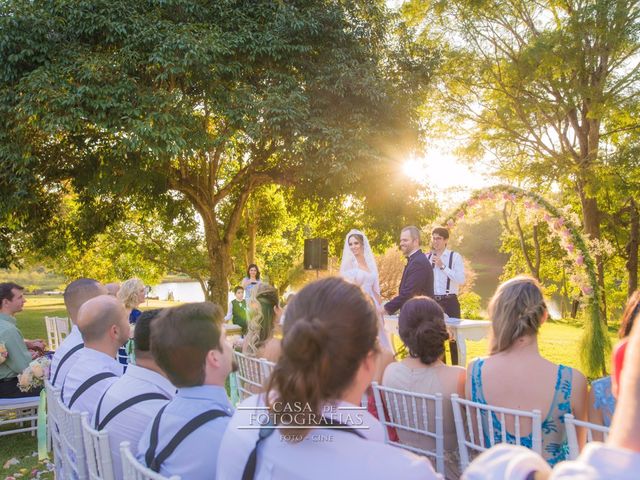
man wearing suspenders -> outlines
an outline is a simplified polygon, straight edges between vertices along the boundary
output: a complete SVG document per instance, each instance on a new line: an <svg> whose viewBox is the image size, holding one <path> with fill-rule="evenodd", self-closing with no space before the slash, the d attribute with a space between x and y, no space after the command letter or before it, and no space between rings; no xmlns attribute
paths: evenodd
<svg viewBox="0 0 640 480"><path fill-rule="evenodd" d="M61 400L70 409L75 411L92 413L105 390L123 373L122 366L115 359L118 348L128 340L130 329L128 319L128 313L120 301L109 295L101 295L88 300L79 308L77 324L84 341L84 346L81 350L76 361L69 371L61 387Z"/></svg>
<svg viewBox="0 0 640 480"><path fill-rule="evenodd" d="M457 296L459 288L465 281L464 265L462 256L458 253L450 250L447 247L449 236L449 230L443 227L437 227L432 230L432 251L426 256L433 268L434 278L434 298L444 311L449 317L459 319L461 315L460 304ZM451 355L453 364L458 364L457 346L455 341L451 339L450 344Z"/></svg>
<svg viewBox="0 0 640 480"><path fill-rule="evenodd" d="M82 336L77 326L77 321L78 311L83 303L97 296L107 294L106 288L99 282L95 280L87 278L80 278L70 283L66 288L63 296L65 304L72 326L71 331L58 348L53 356L50 368L50 383L59 389L65 378L67 373L77 358L80 350L84 347Z"/></svg>
<svg viewBox="0 0 640 480"><path fill-rule="evenodd" d="M128 365L126 372L109 387L99 401L91 423L96 430L108 430L115 478L119 480L123 478L122 466L119 447L122 441L128 441L133 454L137 455L137 446L142 434L161 408L174 398L176 389L167 378L166 375L154 360L150 350L150 325L161 310L149 310L142 313L137 321L134 334L135 354L136 363Z"/></svg>
<svg viewBox="0 0 640 480"><path fill-rule="evenodd" d="M227 344L223 326L223 311L219 306L208 302L203 302L165 309L151 325L151 348L154 359L166 373L170 381L179 389L175 398L159 410L139 441L137 458L142 464L166 477L177 475L188 480L215 479L218 452L223 435L233 411L225 390L225 380L231 371L232 359L232 348Z"/></svg>

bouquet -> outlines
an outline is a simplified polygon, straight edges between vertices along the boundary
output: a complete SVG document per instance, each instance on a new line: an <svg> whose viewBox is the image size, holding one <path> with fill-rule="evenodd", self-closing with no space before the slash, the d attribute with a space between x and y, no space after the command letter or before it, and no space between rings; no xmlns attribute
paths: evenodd
<svg viewBox="0 0 640 480"><path fill-rule="evenodd" d="M48 377L50 364L50 360L45 356L33 360L25 370L18 377L18 387L23 392L27 392L40 387L44 387L44 380Z"/></svg>
<svg viewBox="0 0 640 480"><path fill-rule="evenodd" d="M0 342L0 364L4 363L6 360L8 356L8 352L4 343Z"/></svg>

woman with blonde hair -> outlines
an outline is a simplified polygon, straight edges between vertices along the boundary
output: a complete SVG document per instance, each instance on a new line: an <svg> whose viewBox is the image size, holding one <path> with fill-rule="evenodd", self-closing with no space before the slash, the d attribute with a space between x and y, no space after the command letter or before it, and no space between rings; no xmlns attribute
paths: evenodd
<svg viewBox="0 0 640 480"><path fill-rule="evenodd" d="M138 278L134 277L125 281L121 286L117 293L117 297L124 305L126 309L130 310L129 324L135 324L142 311L137 308L145 299L145 284Z"/></svg>
<svg viewBox="0 0 640 480"><path fill-rule="evenodd" d="M470 363L467 370L466 397L475 402L501 407L529 411L536 409L542 411L542 454L551 466L568 458L568 447L563 415L570 413L580 420L585 420L587 411L587 384L583 374L567 366L554 364L541 356L538 347L538 333L541 326L548 318L548 312L539 283L534 278L519 276L500 285L489 304L489 313L492 323L492 336L489 357L477 359ZM532 436L529 425L522 424L520 444L532 448ZM497 416L491 414L496 444L501 441L501 431ZM507 420L507 443L516 443L512 423ZM489 441L487 428L485 432L485 442ZM483 422L488 423L488 419L484 415ZM580 438L582 444L585 438Z"/></svg>
<svg viewBox="0 0 640 480"><path fill-rule="evenodd" d="M275 287L260 282L252 291L248 303L248 331L243 344L242 353L253 357L264 358L272 362L276 362L280 355L280 340L274 337L275 330L280 320L282 313L279 303L278 293Z"/></svg>

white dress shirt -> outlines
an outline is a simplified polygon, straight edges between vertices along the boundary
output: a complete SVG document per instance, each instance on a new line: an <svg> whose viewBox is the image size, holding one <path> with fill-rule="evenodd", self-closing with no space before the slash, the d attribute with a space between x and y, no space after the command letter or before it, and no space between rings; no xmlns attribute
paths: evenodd
<svg viewBox="0 0 640 480"><path fill-rule="evenodd" d="M402 449L384 444L384 432L381 423L365 410L346 403L337 404L342 415L329 415L344 424L353 425L365 438L349 432L324 428L312 429L302 441L289 442L279 429L261 442L257 455L256 480L277 479L291 479L314 480L363 478L369 480L396 478L406 480L433 480L443 478L434 472L429 460ZM259 417L265 415L263 395L255 395L242 402L238 407L227 429L219 451L216 479L229 480L241 478L249 456L255 446L260 430L253 427L262 423Z"/></svg>
<svg viewBox="0 0 640 480"><path fill-rule="evenodd" d="M61 398L64 404L68 405L70 400L75 392L86 380L95 375L104 372L110 372L116 375L113 377L104 379L96 383L79 396L71 408L72 411L89 412L89 417L92 416L100 398L107 388L117 380L123 373L123 366L117 362L114 358L104 353L94 349L85 347L80 352L74 364L69 371L62 386Z"/></svg>
<svg viewBox="0 0 640 480"><path fill-rule="evenodd" d="M465 282L464 264L462 256L457 252L453 252L446 248L440 258L445 268L441 270L438 266L433 267L434 279L434 295L458 294L459 290L459 286ZM449 268L449 260L452 253L453 253L452 266L453 267ZM450 281L450 287L448 293L446 287L448 278ZM426 255L432 265L431 253Z"/></svg>
<svg viewBox="0 0 640 480"><path fill-rule="evenodd" d="M122 441L129 441L131 450L134 456L137 454L137 448L140 438L159 410L171 400L176 395L176 389L166 377L149 369L130 364L122 377L118 378L105 392L100 406L100 417L97 421L102 421L109 413L119 405L133 397L147 393L157 393L166 396L168 400L155 399L143 401L132 406L121 412L110 420L103 428L108 431L115 478L119 480L123 478L122 466L119 446ZM90 425L95 428L94 424L97 412L95 411Z"/></svg>
<svg viewBox="0 0 640 480"><path fill-rule="evenodd" d="M60 388L70 368L73 366L81 351L80 349L74 353L59 367L58 366L63 357L71 350L78 345L82 344L83 342L82 336L77 326L73 325L70 333L63 341L55 352L51 361L50 370L50 379L53 386ZM57 371L58 373L55 384L52 382Z"/></svg>
<svg viewBox="0 0 640 480"><path fill-rule="evenodd" d="M507 444L499 444L484 452L471 463L462 476L462 480L526 480L531 478L531 472L538 472L541 478L553 480L636 480L640 471L640 453L613 447L597 442L590 442L584 448L581 454L575 461L568 461L560 462L552 469L541 456L525 447Z"/></svg>
<svg viewBox="0 0 640 480"><path fill-rule="evenodd" d="M183 440L169 457L162 463L159 473L167 477L177 475L186 480L214 480L219 447L233 411L224 387L211 385L204 385L196 387L180 388L176 396L167 406L161 416L159 427L158 444L155 452L157 456L162 450L173 438L179 430L195 417L206 411L214 409L226 411L230 416L220 417L206 423L194 431ZM141 437L138 446L137 458L142 464L146 465L145 455L150 443L150 436L153 419Z"/></svg>

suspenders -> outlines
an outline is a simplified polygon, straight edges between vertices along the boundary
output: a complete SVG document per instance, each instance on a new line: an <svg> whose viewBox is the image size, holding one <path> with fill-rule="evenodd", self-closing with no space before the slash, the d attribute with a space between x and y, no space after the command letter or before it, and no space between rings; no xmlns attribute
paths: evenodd
<svg viewBox="0 0 640 480"><path fill-rule="evenodd" d="M445 295L449 295L450 291L451 284L451 280L447 275L447 282L446 284ZM450 251L450 253L448 263L448 268L452 270L454 251ZM431 262L432 253L429 253L427 257L430 262ZM432 263L432 267L435 268L435 263Z"/></svg>
<svg viewBox="0 0 640 480"><path fill-rule="evenodd" d="M148 468L158 473L162 464L174 451L184 439L201 426L217 418L225 416L229 416L227 412L215 409L209 410L202 413L192 419L178 431L165 447L156 456L156 451L158 444L160 418L166 407L166 405L160 409L153 422L150 437L150 443L145 455L145 461Z"/></svg>
<svg viewBox="0 0 640 480"><path fill-rule="evenodd" d="M258 449L262 442L274 432L275 428L270 424L265 428L259 429L259 437L255 444L254 448L251 452L248 459L243 472L242 480L254 480L257 463L257 457ZM340 427L339 431L344 431L356 435L361 438L366 438L356 429L348 426L334 420L328 420L323 417L319 424L328 428L333 426Z"/></svg>
<svg viewBox="0 0 640 480"><path fill-rule="evenodd" d="M56 380L60 371L60 369L65 362L76 352L84 347L84 343L80 343L67 352L62 358L59 363L57 367L51 383L55 386Z"/></svg>
<svg viewBox="0 0 640 480"><path fill-rule="evenodd" d="M79 386L72 396L67 407L70 409L77 400L84 392L97 383L108 378L115 377L117 376L111 372L103 372L93 376L89 378ZM64 399L64 383L61 390L61 398Z"/></svg>
<svg viewBox="0 0 640 480"><path fill-rule="evenodd" d="M150 400L170 400L170 398L160 393L150 392L132 397L121 403L111 410L102 421L99 421L102 402L107 392L105 392L102 396L98 404L95 417L94 428L99 431L103 429L113 418L125 410L139 403Z"/></svg>

